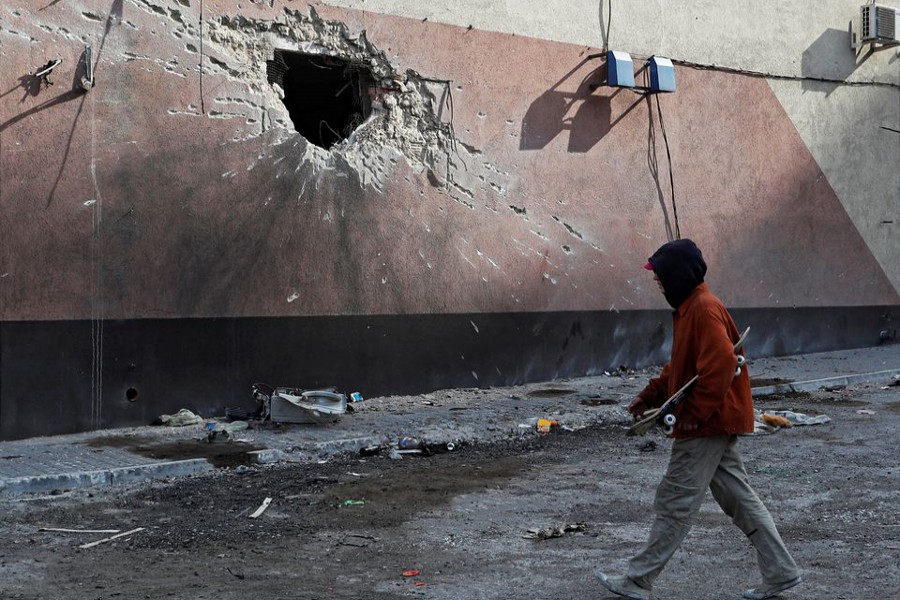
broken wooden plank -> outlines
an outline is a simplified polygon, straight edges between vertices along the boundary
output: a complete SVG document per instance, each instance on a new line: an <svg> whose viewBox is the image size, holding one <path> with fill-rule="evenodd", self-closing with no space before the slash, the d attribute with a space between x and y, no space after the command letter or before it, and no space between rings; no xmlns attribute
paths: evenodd
<svg viewBox="0 0 900 600"><path fill-rule="evenodd" d="M120 529L80 529L58 528L41 527L38 531L45 532L77 533L104 534L116 534L120 532Z"/></svg>
<svg viewBox="0 0 900 600"><path fill-rule="evenodd" d="M272 501L272 498L268 497L263 501L260 507L248 517L254 519L259 517L266 509Z"/></svg>
<svg viewBox="0 0 900 600"><path fill-rule="evenodd" d="M85 544L80 545L79 548L84 549L90 548L120 538L125 537L144 530L144 527L140 527L135 529L106 538Z"/></svg>

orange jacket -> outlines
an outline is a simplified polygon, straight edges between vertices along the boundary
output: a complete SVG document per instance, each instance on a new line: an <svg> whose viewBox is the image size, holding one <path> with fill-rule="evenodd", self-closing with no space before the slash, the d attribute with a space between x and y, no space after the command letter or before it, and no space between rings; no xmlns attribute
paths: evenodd
<svg viewBox="0 0 900 600"><path fill-rule="evenodd" d="M732 347L739 337L738 329L724 305L708 288L705 283L700 283L673 314L674 327L671 359L664 367L659 377L652 378L647 386L637 395L650 407L658 407L693 377L698 374L698 379L674 412L679 423L697 423L698 429L691 431L680 430L677 425L672 437L679 438L750 433L754 427L754 413L748 372L745 366L737 378L734 374L738 360Z"/></svg>

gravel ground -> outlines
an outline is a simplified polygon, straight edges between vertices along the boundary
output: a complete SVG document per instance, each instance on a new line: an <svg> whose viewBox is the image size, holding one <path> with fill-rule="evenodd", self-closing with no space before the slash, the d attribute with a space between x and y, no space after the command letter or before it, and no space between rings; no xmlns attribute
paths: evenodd
<svg viewBox="0 0 900 600"><path fill-rule="evenodd" d="M626 437L624 427L614 424L467 445L453 452L393 460L385 456L339 455L321 463L234 466L187 478L43 495L0 498L0 597L19 599L198 598L403 599L609 598L590 574L598 566L614 571L644 542L652 515L652 496L667 462L670 441L654 431L645 438ZM804 572L804 583L783 595L797 600L895 598L900 584L900 471L896 432L900 430L900 387L861 385L837 391L758 398L758 407L830 415L831 423L742 438L741 448L752 483L774 515L784 538ZM734 598L757 580L753 548L708 497L686 542L657 582L656 598L691 600ZM112 534L46 531L42 528L109 529L138 532L87 549L79 546ZM557 528L558 537L529 540L529 529ZM259 518L249 518L267 497L273 500Z"/></svg>

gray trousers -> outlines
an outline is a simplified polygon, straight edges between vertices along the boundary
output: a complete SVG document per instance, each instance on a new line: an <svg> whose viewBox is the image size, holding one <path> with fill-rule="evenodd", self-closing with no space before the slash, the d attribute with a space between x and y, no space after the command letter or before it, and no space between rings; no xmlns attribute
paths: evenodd
<svg viewBox="0 0 900 600"><path fill-rule="evenodd" d="M718 436L675 440L666 474L657 489L654 505L656 515L646 547L629 561L628 576L639 585L648 589L685 538L709 488L718 504L734 523L751 541L757 552L757 560L764 584L781 583L800 576L800 571L785 546L768 511L749 484L737 447L737 436Z"/></svg>

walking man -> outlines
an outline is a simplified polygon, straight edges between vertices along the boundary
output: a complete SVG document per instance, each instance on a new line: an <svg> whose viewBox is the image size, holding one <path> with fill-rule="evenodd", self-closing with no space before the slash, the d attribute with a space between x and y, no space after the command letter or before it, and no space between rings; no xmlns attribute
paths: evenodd
<svg viewBox="0 0 900 600"><path fill-rule="evenodd" d="M749 484L737 447L737 435L754 431L754 416L749 378L746 368L736 377L737 359L733 347L739 336L738 329L721 301L711 293L704 281L707 268L700 251L692 240L682 239L662 245L646 264L669 304L673 307L674 330L671 358L658 377L653 378L629 405L629 411L636 417L661 404L695 375L699 377L683 402L674 410L677 418L668 469L656 492L654 507L656 514L646 547L630 560L625 576L609 577L599 570L594 573L603 586L617 595L636 600L648 600L655 580L685 538L709 488L718 504L755 546L762 584L743 593L745 600L764 600L801 583L800 571L785 546L768 511Z"/></svg>

